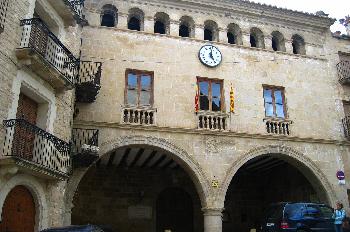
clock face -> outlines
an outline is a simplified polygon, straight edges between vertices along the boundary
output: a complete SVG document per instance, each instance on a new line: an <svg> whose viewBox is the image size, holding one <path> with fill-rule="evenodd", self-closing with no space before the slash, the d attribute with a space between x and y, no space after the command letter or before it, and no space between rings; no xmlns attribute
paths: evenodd
<svg viewBox="0 0 350 232"><path fill-rule="evenodd" d="M209 67L215 67L219 65L221 63L222 59L222 55L219 49L216 47L212 45L205 45L200 49L199 54L199 58L201 62L205 65Z"/></svg>

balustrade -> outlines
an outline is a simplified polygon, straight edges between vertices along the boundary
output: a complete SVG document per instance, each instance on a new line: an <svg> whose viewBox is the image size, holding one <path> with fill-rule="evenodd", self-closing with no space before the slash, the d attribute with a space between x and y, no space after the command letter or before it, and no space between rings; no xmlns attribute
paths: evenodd
<svg viewBox="0 0 350 232"><path fill-rule="evenodd" d="M6 130L4 145L2 155L8 157L12 157L16 159L38 167L41 169L67 176L69 175L71 170L70 149L70 144L39 128L23 119L12 119L3 121L3 124Z"/></svg>
<svg viewBox="0 0 350 232"><path fill-rule="evenodd" d="M292 121L286 120L267 119L265 119L267 133L271 134L286 135L290 135L290 126L292 123Z"/></svg>
<svg viewBox="0 0 350 232"><path fill-rule="evenodd" d="M342 61L337 64L337 69L338 73L339 81L341 84L350 84L350 61Z"/></svg>
<svg viewBox="0 0 350 232"><path fill-rule="evenodd" d="M157 109L150 108L146 108L128 107L124 107L122 110L122 121L124 124L143 125L155 125L156 117L155 118L156 110Z"/></svg>
<svg viewBox="0 0 350 232"><path fill-rule="evenodd" d="M203 129L217 131L223 131L227 129L227 120L228 116L226 113L218 112L199 112L198 115L198 129Z"/></svg>

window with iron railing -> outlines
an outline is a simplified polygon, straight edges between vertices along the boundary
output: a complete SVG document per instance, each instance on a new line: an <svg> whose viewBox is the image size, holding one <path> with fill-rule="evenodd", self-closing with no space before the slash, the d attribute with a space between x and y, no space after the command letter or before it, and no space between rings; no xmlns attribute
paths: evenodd
<svg viewBox="0 0 350 232"><path fill-rule="evenodd" d="M4 30L5 23L7 10L9 2L9 0L0 0L0 32L1 34Z"/></svg>

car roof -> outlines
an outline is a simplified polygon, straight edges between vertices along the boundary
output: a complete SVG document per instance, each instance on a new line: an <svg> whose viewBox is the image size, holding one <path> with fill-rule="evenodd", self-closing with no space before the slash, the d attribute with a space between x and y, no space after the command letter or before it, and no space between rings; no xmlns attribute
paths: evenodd
<svg viewBox="0 0 350 232"><path fill-rule="evenodd" d="M98 229L100 228L94 225L73 225L71 226L63 227L51 228L40 231L43 232L87 232L96 231L94 230Z"/></svg>

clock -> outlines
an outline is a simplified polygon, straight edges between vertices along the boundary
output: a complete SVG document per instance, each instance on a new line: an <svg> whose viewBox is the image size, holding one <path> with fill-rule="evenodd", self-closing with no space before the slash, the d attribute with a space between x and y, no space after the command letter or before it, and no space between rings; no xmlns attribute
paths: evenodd
<svg viewBox="0 0 350 232"><path fill-rule="evenodd" d="M219 65L221 63L222 59L222 55L220 51L216 46L209 44L201 47L201 48L198 55L201 62L205 65L209 67L215 67Z"/></svg>

